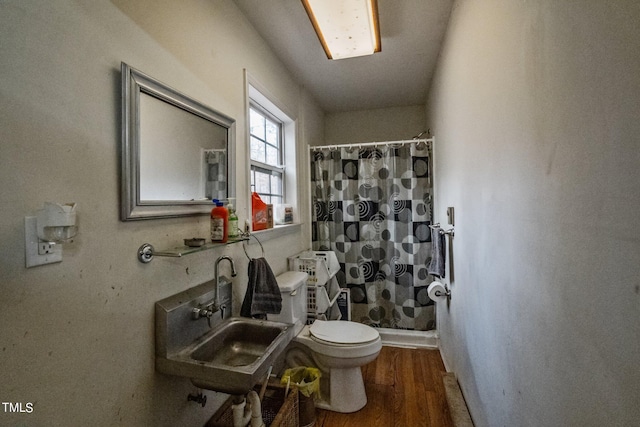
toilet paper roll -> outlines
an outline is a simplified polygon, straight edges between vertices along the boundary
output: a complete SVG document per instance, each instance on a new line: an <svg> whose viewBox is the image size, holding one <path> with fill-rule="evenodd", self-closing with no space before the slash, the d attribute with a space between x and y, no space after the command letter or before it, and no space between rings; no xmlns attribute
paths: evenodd
<svg viewBox="0 0 640 427"><path fill-rule="evenodd" d="M436 302L440 301L441 302L445 300L447 291L442 283L435 281L428 286L428 294L429 298Z"/></svg>

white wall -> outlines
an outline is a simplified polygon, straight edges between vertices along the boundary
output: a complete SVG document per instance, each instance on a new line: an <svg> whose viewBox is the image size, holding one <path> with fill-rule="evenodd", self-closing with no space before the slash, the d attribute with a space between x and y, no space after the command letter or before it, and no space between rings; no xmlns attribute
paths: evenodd
<svg viewBox="0 0 640 427"><path fill-rule="evenodd" d="M146 241L160 249L180 245L183 238L208 234L208 217L130 222L119 222L120 66L121 60L237 120L237 191L240 196L249 192L243 158L245 154L245 99L243 73L245 68L297 115L301 146L323 139L323 114L313 99L299 87L230 0L76 2L69 0L31 2L5 1L0 3L0 207L0 394L2 402L33 403L33 414L8 414L0 407L0 425L203 425L225 396L209 391L209 403L204 409L186 400L187 394L196 390L188 380L155 373L153 302L213 278L213 261L222 254L232 255L240 272L235 289L236 307L245 290L247 261L241 246L235 245L178 259L158 258L146 266L136 260L136 249ZM65 246L62 263L25 269L23 217L34 214L46 201L77 202L80 231L74 243ZM286 257L306 248L304 230L266 242L267 257L277 275L286 269ZM237 202L241 219L247 218L247 202L240 197Z"/></svg>
<svg viewBox="0 0 640 427"><path fill-rule="evenodd" d="M398 107L331 113L327 114L325 120L325 144L336 144L359 143L373 142L407 140L426 130L425 123L425 105L416 105L414 106Z"/></svg>
<svg viewBox="0 0 640 427"><path fill-rule="evenodd" d="M636 426L640 417L640 230L638 224L640 205L640 108L640 5L636 0L515 2L504 0L456 1L428 102L429 124L436 137L436 220L446 221L445 207L455 206L454 275L451 306L437 305L443 355L458 378L477 426Z"/></svg>

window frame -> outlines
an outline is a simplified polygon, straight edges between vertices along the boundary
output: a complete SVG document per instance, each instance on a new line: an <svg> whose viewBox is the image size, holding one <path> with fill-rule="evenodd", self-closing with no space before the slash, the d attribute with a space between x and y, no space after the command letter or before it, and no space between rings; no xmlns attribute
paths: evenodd
<svg viewBox="0 0 640 427"><path fill-rule="evenodd" d="M304 177L305 163L299 156L298 147L302 139L297 114L281 101L246 69L244 69L245 97L244 117L245 121L245 136L244 140L245 148L244 162L245 160L246 198L244 203L245 209L245 217L251 225L251 192L250 131L249 124L250 104L253 102L265 108L283 124L282 135L283 157L282 161L285 171L283 183L284 193L283 203L293 207L293 224L274 224L274 228L256 231L263 242L290 234L300 232L302 228L301 218L309 216L305 209L306 205L301 205L301 201L304 197L303 185L299 184L299 179Z"/></svg>

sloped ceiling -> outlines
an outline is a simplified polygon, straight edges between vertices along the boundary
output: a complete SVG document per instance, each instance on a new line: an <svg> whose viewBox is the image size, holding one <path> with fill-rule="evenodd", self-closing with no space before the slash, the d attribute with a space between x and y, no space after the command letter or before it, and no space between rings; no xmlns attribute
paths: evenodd
<svg viewBox="0 0 640 427"><path fill-rule="evenodd" d="M326 113L424 104L450 14L453 0L378 0L382 51L370 56L338 60L328 60L321 46L300 0L233 0L280 59L315 98Z"/></svg>

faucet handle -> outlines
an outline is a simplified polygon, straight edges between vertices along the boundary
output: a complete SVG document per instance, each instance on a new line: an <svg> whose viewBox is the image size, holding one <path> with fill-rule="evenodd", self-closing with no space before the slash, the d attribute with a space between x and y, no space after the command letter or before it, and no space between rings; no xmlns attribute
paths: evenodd
<svg viewBox="0 0 640 427"><path fill-rule="evenodd" d="M200 304L192 309L192 319L197 320L201 318L206 318L208 324L211 328L211 319L216 312L219 311L221 312L221 318L224 319L224 315L226 307L224 304L218 305L215 301L211 301L205 304Z"/></svg>

